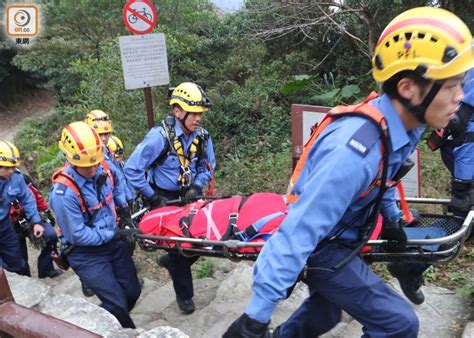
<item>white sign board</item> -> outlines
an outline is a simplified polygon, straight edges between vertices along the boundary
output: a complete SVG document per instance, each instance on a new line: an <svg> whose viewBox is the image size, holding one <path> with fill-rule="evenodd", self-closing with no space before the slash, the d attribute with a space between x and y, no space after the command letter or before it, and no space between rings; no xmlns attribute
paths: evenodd
<svg viewBox="0 0 474 338"><path fill-rule="evenodd" d="M305 144L310 137L311 135L311 127L315 125L320 123L324 117L325 117L326 113L319 112L303 111L303 144Z"/></svg>
<svg viewBox="0 0 474 338"><path fill-rule="evenodd" d="M124 73L125 87L127 90L161 85L165 85L169 83L169 75L166 46L165 37L164 33L158 33L154 34L149 34L119 37L123 72Z"/></svg>
<svg viewBox="0 0 474 338"><path fill-rule="evenodd" d="M420 150L418 147L410 156L410 158L415 164L413 168L408 172L406 176L402 178L402 182L404 190L406 197L421 197L420 178L420 164L419 160L420 156ZM397 189L396 191L396 196L399 197Z"/></svg>
<svg viewBox="0 0 474 338"><path fill-rule="evenodd" d="M415 164L414 166L407 174L402 180L404 190L406 197L421 197L420 176L419 150L418 148L411 154L410 158ZM322 120L326 114L321 112L312 111L308 111L302 110L302 122L303 144L305 144L309 138L311 134L311 127ZM396 196L398 197L398 190L396 190Z"/></svg>

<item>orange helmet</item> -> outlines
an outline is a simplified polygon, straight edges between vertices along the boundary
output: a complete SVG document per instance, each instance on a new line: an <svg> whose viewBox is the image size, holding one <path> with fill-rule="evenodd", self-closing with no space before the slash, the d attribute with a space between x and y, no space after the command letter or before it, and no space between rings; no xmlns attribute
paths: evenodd
<svg viewBox="0 0 474 338"><path fill-rule="evenodd" d="M89 167L100 163L104 158L104 146L96 130L94 129L84 122L81 121L72 123L63 128L59 143L59 147L64 153L68 162L72 165L80 167Z"/></svg>

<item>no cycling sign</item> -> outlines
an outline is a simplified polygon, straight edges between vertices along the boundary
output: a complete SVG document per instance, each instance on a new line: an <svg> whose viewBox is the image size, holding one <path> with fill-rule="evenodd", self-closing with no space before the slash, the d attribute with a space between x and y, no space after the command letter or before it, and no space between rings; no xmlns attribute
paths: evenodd
<svg viewBox="0 0 474 338"><path fill-rule="evenodd" d="M155 8L153 4L148 0L129 0L124 7L122 15L123 20L128 30L135 34L146 34L152 31L156 25L157 21L157 13Z"/></svg>

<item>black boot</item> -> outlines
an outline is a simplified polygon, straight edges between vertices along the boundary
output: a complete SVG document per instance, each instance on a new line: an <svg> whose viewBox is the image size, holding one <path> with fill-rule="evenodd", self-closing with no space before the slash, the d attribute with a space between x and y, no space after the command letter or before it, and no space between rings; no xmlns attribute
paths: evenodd
<svg viewBox="0 0 474 338"><path fill-rule="evenodd" d="M81 283L82 291L85 297L91 297L95 294L93 290L89 287L81 280Z"/></svg>
<svg viewBox="0 0 474 338"><path fill-rule="evenodd" d="M190 314L194 312L195 311L195 307L194 303L192 299L182 300L181 301L178 297L177 300L177 302L180 309L184 314Z"/></svg>
<svg viewBox="0 0 474 338"><path fill-rule="evenodd" d="M425 299L423 292L421 291L421 287L424 283L422 273L415 272L410 269L410 265L406 263L390 263L387 267L392 276L397 279L404 294L411 302L418 305L423 303Z"/></svg>
<svg viewBox="0 0 474 338"><path fill-rule="evenodd" d="M47 277L52 278L54 278L60 276L62 273L62 271L57 269L53 269L45 272L39 272L38 274L38 278L43 279Z"/></svg>

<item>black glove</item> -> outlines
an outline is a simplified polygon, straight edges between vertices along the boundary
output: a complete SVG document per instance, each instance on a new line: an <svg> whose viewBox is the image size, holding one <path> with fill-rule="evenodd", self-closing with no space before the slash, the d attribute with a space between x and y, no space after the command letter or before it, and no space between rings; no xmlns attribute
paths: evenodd
<svg viewBox="0 0 474 338"><path fill-rule="evenodd" d="M48 209L45 210L40 212L40 216L43 222L45 222L49 223L54 227L56 223L54 218L52 215L51 211Z"/></svg>
<svg viewBox="0 0 474 338"><path fill-rule="evenodd" d="M226 332L224 333L223 338L255 338L264 337L269 323L262 323L255 320L251 318L246 314L244 313L230 325Z"/></svg>
<svg viewBox="0 0 474 338"><path fill-rule="evenodd" d="M136 235L143 233L138 229L133 228L129 229L117 229L116 233L115 234L115 239L118 240L126 241L126 242L131 244L135 243L136 239Z"/></svg>
<svg viewBox="0 0 474 338"><path fill-rule="evenodd" d="M165 206L167 201L168 201L166 198L161 196L156 193L154 195L147 199L147 202L150 210L156 209L161 207Z"/></svg>
<svg viewBox="0 0 474 338"><path fill-rule="evenodd" d="M131 228L133 227L130 207L127 205L123 205L117 208L117 216L119 217L119 221L118 226L120 229Z"/></svg>
<svg viewBox="0 0 474 338"><path fill-rule="evenodd" d="M190 203L196 201L198 198L198 196L202 196L202 188L198 186L193 184L194 185L189 186L186 191L184 197L184 203Z"/></svg>
<svg viewBox="0 0 474 338"><path fill-rule="evenodd" d="M406 234L403 230L402 222L401 219L397 221L384 221L382 227L381 238L390 241L383 246L386 251L391 252L402 252L406 250L407 238Z"/></svg>

